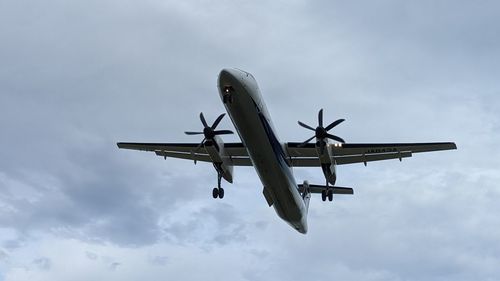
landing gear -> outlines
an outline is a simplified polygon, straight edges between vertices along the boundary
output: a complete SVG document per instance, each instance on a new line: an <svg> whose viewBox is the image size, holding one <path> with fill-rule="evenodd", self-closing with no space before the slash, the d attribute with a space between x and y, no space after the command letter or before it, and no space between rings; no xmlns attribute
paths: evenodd
<svg viewBox="0 0 500 281"><path fill-rule="evenodd" d="M225 104L229 104L227 103L231 104L233 100L232 97L232 95L230 94L226 94L224 95L223 96L223 103Z"/></svg>
<svg viewBox="0 0 500 281"><path fill-rule="evenodd" d="M224 88L223 99L223 103L225 104L229 103L230 105L233 101L232 94L234 90L231 86L225 86Z"/></svg>
<svg viewBox="0 0 500 281"><path fill-rule="evenodd" d="M324 190L320 193L322 193L322 201L326 201L327 198L329 202L333 201L333 190L329 188L329 183L327 180L326 185L326 190Z"/></svg>
<svg viewBox="0 0 500 281"><path fill-rule="evenodd" d="M333 201L333 190L329 189L325 190L324 189L321 193L322 201L326 201L328 199L329 202Z"/></svg>
<svg viewBox="0 0 500 281"><path fill-rule="evenodd" d="M224 196L224 190L221 186L221 180L222 176L219 172L218 174L218 187L214 188L212 192L212 195L214 199L218 198L222 199Z"/></svg>
<svg viewBox="0 0 500 281"><path fill-rule="evenodd" d="M222 188L213 188L212 195L214 199L218 198L222 199L224 196L224 189Z"/></svg>

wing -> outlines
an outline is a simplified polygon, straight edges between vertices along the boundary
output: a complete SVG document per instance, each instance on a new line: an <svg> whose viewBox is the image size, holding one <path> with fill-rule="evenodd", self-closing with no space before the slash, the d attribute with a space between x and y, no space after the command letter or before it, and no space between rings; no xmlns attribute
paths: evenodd
<svg viewBox="0 0 500 281"><path fill-rule="evenodd" d="M194 161L213 162L203 145L195 153L195 151L199 144L200 143L142 143L120 142L116 145L122 149L126 149L155 152L157 156L165 157L169 157L192 160ZM242 143L224 143L224 149L226 156L234 166L253 166L248 156L246 149Z"/></svg>
<svg viewBox="0 0 500 281"><path fill-rule="evenodd" d="M372 161L376 161L392 159L400 159L410 157L415 153L435 151L456 149L455 143L451 142L437 142L433 143L364 143L328 144L332 149L335 160L338 165L358 163L366 163ZM308 144L302 148L299 143L291 142L286 145L291 164L297 167L313 167L320 166L320 164L314 144Z"/></svg>
<svg viewBox="0 0 500 281"><path fill-rule="evenodd" d="M339 165L358 163L368 163L366 162L394 159L400 159L410 157L415 153L445 150L456 149L455 143L449 142L439 142L435 143L387 143L371 144L367 143L335 144L329 144L333 151L335 162ZM157 156L185 159L196 161L209 162L213 162L206 150L203 146L195 151L200 143L139 143L121 142L117 144L119 148L155 152ZM288 156L288 161L292 167L320 167L320 162L314 144L308 144L302 147L299 145L302 143L290 142L285 144L286 149ZM225 143L224 146L225 155L233 166L253 166L249 157L246 149L242 143Z"/></svg>

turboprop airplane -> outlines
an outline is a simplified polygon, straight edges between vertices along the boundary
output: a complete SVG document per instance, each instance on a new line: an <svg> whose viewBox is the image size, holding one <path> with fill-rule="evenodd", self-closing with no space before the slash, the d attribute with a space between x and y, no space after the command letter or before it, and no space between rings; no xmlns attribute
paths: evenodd
<svg viewBox="0 0 500 281"><path fill-rule="evenodd" d="M313 136L301 143L295 142L281 143L276 134L269 114L255 79L250 73L237 69L223 69L218 76L218 89L220 97L242 142L238 143L224 143L220 136L234 133L229 130L216 130L225 114L221 114L210 126L201 112L199 117L203 126L203 132L184 132L188 135L204 135L203 140L199 143L142 143L120 142L116 145L120 148L155 152L157 156L179 158L212 163L217 173L217 187L212 190L213 198L224 198L224 190L221 186L221 178L225 179L228 183L233 183L233 166L253 166L263 185L263 194L269 206L273 206L278 216L299 232L305 234L307 230L307 215L311 193L321 193L322 201L332 201L334 194L353 194L353 188L336 186L336 165L362 163L366 166L368 162L390 159L400 159L411 157L414 153L443 150L456 149L455 143L449 142L419 143L347 143L340 137L330 134L330 130L346 120L339 119L324 127L322 108L318 114L318 126L315 128L299 121L298 125L314 132ZM325 178L325 185L310 184L306 181L298 185L292 171L292 167L321 167ZM316 143L310 143L314 138Z"/></svg>

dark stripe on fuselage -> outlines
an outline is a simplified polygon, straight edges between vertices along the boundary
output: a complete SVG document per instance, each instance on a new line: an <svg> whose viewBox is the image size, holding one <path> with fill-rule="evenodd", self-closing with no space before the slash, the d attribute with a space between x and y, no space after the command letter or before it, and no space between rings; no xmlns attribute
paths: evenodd
<svg viewBox="0 0 500 281"><path fill-rule="evenodd" d="M290 164L286 159L286 155L280 143L274 133L270 125L267 120L263 114L259 112L259 116L264 128L272 147L275 155L279 162L282 167L288 169L290 168Z"/></svg>

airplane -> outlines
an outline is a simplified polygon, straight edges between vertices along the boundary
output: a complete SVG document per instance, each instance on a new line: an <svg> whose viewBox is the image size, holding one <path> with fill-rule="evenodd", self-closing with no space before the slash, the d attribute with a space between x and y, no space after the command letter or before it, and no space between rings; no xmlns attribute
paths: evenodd
<svg viewBox="0 0 500 281"><path fill-rule="evenodd" d="M220 114L210 126L201 112L199 116L204 130L195 132L188 131L184 134L204 136L200 143L144 143L122 142L116 143L119 148L154 152L157 156L187 159L212 163L217 173L217 186L212 191L213 198L224 198L224 190L221 186L221 179L233 183L233 166L254 166L263 186L263 195L269 206L273 206L278 216L300 233L306 234L308 229L307 218L311 193L321 193L322 201L333 201L333 194L353 194L353 188L336 186L336 165L362 163L366 166L368 162L392 159L400 159L411 157L413 153L457 149L454 142L410 143L347 143L341 138L328 132L345 120L340 118L324 127L322 108L318 113L318 124L315 128L298 120L299 126L314 132L314 135L303 142L280 142L256 81L252 74L236 68L227 68L220 71L218 78L218 92L224 106L241 140L239 143L224 143L221 136L234 133L230 130L216 130L226 113ZM325 178L325 185L309 184L307 180L298 185L293 174L293 167L321 167ZM315 143L309 143L314 139Z"/></svg>

